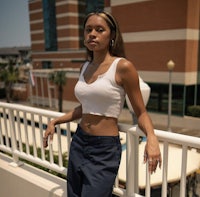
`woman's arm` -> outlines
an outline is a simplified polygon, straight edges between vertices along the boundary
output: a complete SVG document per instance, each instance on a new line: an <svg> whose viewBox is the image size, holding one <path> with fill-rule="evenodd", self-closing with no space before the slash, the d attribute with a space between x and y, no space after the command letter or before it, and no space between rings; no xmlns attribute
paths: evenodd
<svg viewBox="0 0 200 197"><path fill-rule="evenodd" d="M76 120L81 118L82 116L82 107L81 105L79 106L74 109L70 111L64 115L60 117L54 119L49 122L46 130L44 135L43 142L43 146L46 147L48 146L48 139L49 135L50 137L51 142L53 139L53 135L55 131L55 125L64 123Z"/></svg>
<svg viewBox="0 0 200 197"><path fill-rule="evenodd" d="M124 59L119 62L117 69L116 78L117 83L123 87L129 98L131 104L138 119L138 125L145 134L146 134L147 138L147 142L144 154L144 162L147 162L147 158L149 162L149 170L151 173L155 171L157 167L158 162L160 167L161 165L161 158L158 140L154 133L154 130L152 122L146 110L143 100L139 85L139 79L138 74L133 64L125 59Z"/></svg>
<svg viewBox="0 0 200 197"><path fill-rule="evenodd" d="M55 124L54 125L55 127L55 125L64 123L76 120L81 118L82 116L82 107L80 104L79 106L70 111L64 115L60 117L56 118L52 120L51 119L51 123Z"/></svg>

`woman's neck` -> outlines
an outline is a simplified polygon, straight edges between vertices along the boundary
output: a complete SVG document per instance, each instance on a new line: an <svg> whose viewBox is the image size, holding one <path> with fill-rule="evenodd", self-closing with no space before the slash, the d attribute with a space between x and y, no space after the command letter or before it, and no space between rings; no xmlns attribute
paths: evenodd
<svg viewBox="0 0 200 197"><path fill-rule="evenodd" d="M110 59L111 57L111 55L107 52L106 54L100 53L95 53L93 54L93 58L92 63L96 65L98 65Z"/></svg>

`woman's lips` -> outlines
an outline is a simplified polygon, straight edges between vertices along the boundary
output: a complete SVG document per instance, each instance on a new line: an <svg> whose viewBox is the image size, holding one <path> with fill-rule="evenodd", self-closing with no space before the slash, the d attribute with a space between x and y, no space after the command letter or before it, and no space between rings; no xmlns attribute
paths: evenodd
<svg viewBox="0 0 200 197"><path fill-rule="evenodd" d="M87 43L91 44L95 43L94 44L98 43L94 40L88 40Z"/></svg>

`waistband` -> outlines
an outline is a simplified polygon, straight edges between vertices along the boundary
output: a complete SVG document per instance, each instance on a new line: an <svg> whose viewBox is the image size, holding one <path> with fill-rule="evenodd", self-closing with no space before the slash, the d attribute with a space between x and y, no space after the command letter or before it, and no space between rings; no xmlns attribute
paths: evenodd
<svg viewBox="0 0 200 197"><path fill-rule="evenodd" d="M120 139L119 136L97 136L91 135L85 132L80 126L79 124L78 126L75 134L81 138L82 140L91 144L92 142L92 144L105 143L112 143L116 144L120 143Z"/></svg>

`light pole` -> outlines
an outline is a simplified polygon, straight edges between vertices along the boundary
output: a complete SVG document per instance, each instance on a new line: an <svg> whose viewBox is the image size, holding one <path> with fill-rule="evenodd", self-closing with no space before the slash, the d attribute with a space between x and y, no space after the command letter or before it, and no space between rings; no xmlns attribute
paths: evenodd
<svg viewBox="0 0 200 197"><path fill-rule="evenodd" d="M171 59L169 62L168 60L167 67L169 71L169 85L168 100L168 126L167 124L168 128L168 131L172 132L171 131L171 111L172 95L172 72L175 66L175 64Z"/></svg>

